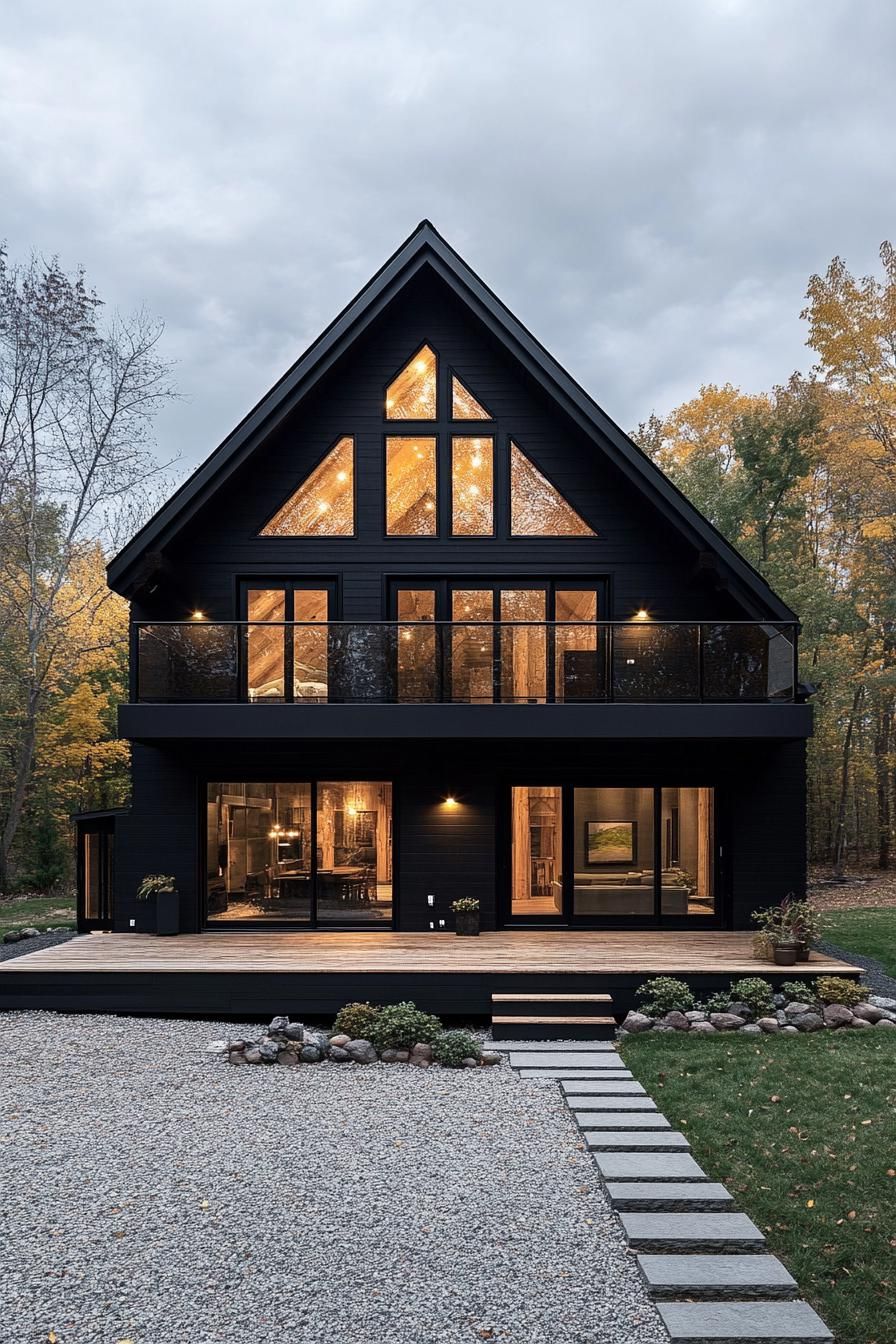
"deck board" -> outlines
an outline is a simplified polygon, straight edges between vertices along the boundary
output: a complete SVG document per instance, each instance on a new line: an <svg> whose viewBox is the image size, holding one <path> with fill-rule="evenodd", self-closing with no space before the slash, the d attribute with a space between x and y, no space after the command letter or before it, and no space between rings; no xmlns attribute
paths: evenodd
<svg viewBox="0 0 896 1344"><path fill-rule="evenodd" d="M400 974L519 974L532 975L669 974L782 975L792 979L821 972L859 973L859 968L813 951L809 962L782 969L753 959L750 932L710 931L605 931L525 930L482 933L478 938L458 938L453 935L375 931L361 933L228 930L163 938L135 934L92 933L0 963L0 980L23 972L82 973L180 973L213 975L217 973Z"/></svg>

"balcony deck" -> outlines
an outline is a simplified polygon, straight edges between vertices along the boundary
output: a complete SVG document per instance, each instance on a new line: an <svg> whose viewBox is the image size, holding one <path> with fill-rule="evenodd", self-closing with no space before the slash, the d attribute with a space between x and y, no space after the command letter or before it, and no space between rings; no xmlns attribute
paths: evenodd
<svg viewBox="0 0 896 1344"><path fill-rule="evenodd" d="M391 932L242 932L229 930L166 938L129 934L93 933L0 964L0 1008L249 1016L286 1011L326 1017L352 997L383 1001L411 997L420 1005L448 1015L473 1017L489 1015L492 992L524 990L612 992L617 1013L632 1005L634 988L649 976L664 974L687 978L701 994L725 986L733 976L762 975L778 983L824 973L858 977L861 969L817 953L797 967L775 967L752 958L750 933L715 931L610 931L520 930L484 933L478 938L458 938L451 934Z"/></svg>

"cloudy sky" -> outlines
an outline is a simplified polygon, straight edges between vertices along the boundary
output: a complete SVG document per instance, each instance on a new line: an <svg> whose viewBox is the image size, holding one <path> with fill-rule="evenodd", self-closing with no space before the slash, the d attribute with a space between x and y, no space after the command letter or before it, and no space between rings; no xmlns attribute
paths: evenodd
<svg viewBox="0 0 896 1344"><path fill-rule="evenodd" d="M164 345L183 397L159 419L160 449L190 467L206 455L425 215L620 424L627 427L692 395L702 382L729 380L755 391L810 363L799 315L807 278L838 253L859 273L874 269L881 239L896 236L894 159L896 6L889 0L453 0L450 5L404 0L89 0L0 0L0 232L15 257L34 249L83 265L106 301L125 310L142 304L166 322Z"/></svg>

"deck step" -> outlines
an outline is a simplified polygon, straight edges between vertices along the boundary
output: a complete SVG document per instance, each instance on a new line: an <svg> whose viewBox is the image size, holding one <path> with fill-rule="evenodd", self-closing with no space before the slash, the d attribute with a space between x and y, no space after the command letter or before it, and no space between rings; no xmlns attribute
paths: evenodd
<svg viewBox="0 0 896 1344"><path fill-rule="evenodd" d="M656 1299L697 1298L701 1300L762 1299L795 1299L798 1295L798 1285L779 1259L767 1254L708 1255L704 1254L638 1254L637 1261L650 1295Z"/></svg>
<svg viewBox="0 0 896 1344"><path fill-rule="evenodd" d="M574 1040L578 1038L591 1041L601 1037L608 1042L615 1036L616 1022L612 1017L556 1016L543 1015L527 1016L492 1015L492 1037L497 1040L530 1040L538 1036L547 1041L558 1039Z"/></svg>
<svg viewBox="0 0 896 1344"><path fill-rule="evenodd" d="M745 1214L733 1212L710 1213L668 1212L631 1213L623 1212L619 1215L630 1246L634 1250L695 1253L712 1251L729 1252L762 1249L766 1240L759 1228Z"/></svg>
<svg viewBox="0 0 896 1344"><path fill-rule="evenodd" d="M708 1303L676 1302L658 1303L657 1308L672 1344L833 1344L834 1336L815 1311L804 1301L766 1303L762 1302L732 1301Z"/></svg>
<svg viewBox="0 0 896 1344"><path fill-rule="evenodd" d="M662 1212L733 1211L733 1197L722 1184L712 1182L610 1181L607 1185L607 1193L615 1210L635 1212Z"/></svg>
<svg viewBox="0 0 896 1344"><path fill-rule="evenodd" d="M608 1131L585 1130L581 1132L587 1147L590 1151L611 1152L656 1152L667 1151L690 1152L690 1147L688 1140L681 1132L668 1130L646 1131L624 1131L620 1130Z"/></svg>
<svg viewBox="0 0 896 1344"><path fill-rule="evenodd" d="M519 993L515 994L507 993L493 993L490 1000L495 1003L612 1003L612 996L608 994L562 993L553 994L541 993Z"/></svg>

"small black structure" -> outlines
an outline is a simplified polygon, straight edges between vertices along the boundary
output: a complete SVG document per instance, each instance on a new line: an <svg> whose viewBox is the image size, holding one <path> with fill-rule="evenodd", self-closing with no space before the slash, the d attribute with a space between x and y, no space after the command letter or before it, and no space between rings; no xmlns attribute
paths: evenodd
<svg viewBox="0 0 896 1344"><path fill-rule="evenodd" d="M180 930L451 931L450 901L478 897L483 930L746 929L752 909L805 889L805 744L812 718L797 681L797 617L553 359L426 221L422 223L350 305L109 566L109 584L133 604L131 697L120 709L120 732L133 746L133 805L115 820L114 901L99 921L122 933L135 927L137 886L145 873L172 873L180 893Z"/></svg>

